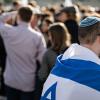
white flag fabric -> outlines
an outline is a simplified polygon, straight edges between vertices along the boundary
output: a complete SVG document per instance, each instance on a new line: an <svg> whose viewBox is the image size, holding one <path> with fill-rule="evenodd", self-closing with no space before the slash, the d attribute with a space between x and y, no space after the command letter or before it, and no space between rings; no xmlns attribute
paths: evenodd
<svg viewBox="0 0 100 100"><path fill-rule="evenodd" d="M58 56L56 63L54 67L44 85L42 94L41 99L42 100L100 100L100 60L95 53L94 53L90 50L77 44L73 44L63 55Z"/></svg>

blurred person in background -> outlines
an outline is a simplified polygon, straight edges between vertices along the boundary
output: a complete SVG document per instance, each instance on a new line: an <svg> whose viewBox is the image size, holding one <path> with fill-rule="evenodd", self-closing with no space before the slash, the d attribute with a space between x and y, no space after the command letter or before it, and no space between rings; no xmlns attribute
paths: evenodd
<svg viewBox="0 0 100 100"><path fill-rule="evenodd" d="M39 7L38 3L37 2L33 0L33 1L28 2L28 6L29 5L33 7Z"/></svg>
<svg viewBox="0 0 100 100"><path fill-rule="evenodd" d="M0 37L0 72L1 70L0 75L0 94L1 96L5 96L5 92L4 81L3 74L5 69L6 57L6 53L4 44L1 34ZM4 8L3 3L0 2L0 15L4 13Z"/></svg>
<svg viewBox="0 0 100 100"><path fill-rule="evenodd" d="M96 8L89 5L87 5L77 4L78 7L80 11L81 16L81 20L87 17L92 16L100 17L100 14L96 12Z"/></svg>
<svg viewBox="0 0 100 100"><path fill-rule="evenodd" d="M17 26L17 18L16 14L17 16L17 11L13 11L9 12L5 12L1 15L1 19L0 22L6 23L13 26Z"/></svg>
<svg viewBox="0 0 100 100"><path fill-rule="evenodd" d="M12 3L12 7L8 12L8 13L11 12L9 13L16 12L17 14L18 9L19 9L23 6L21 2L18 0L14 0ZM17 16L14 16L13 18L13 16L7 20L6 23L11 25L16 26L18 25L17 20Z"/></svg>
<svg viewBox="0 0 100 100"><path fill-rule="evenodd" d="M35 11L34 15L33 16L31 22L31 24L32 28L39 32L40 32L39 26L41 23L41 16L40 11ZM36 9L32 8L35 10L37 9L38 10L40 9L36 8Z"/></svg>
<svg viewBox="0 0 100 100"><path fill-rule="evenodd" d="M41 13L40 7L37 3L36 1L31 1L33 2L29 2L28 5L32 7L34 14L32 17L31 24L32 28L35 29L35 30L40 32L39 26L41 23L41 17L42 11Z"/></svg>
<svg viewBox="0 0 100 100"><path fill-rule="evenodd" d="M54 10L49 8L50 7L44 6L42 8L41 6L42 16L41 21L42 21L47 18L50 18L55 17L53 16L55 11Z"/></svg>
<svg viewBox="0 0 100 100"><path fill-rule="evenodd" d="M75 7L73 6L71 7L66 7L61 10L58 16L58 21L60 21L64 23L68 29L69 32L71 36L71 43L79 43L78 38L78 26L77 17L76 12L77 14Z"/></svg>
<svg viewBox="0 0 100 100"><path fill-rule="evenodd" d="M53 22L53 20L49 17L47 18L45 18L42 23L40 28L42 33L43 33L43 35L45 39L47 46L47 48L51 46L50 39L49 41L48 31L49 27Z"/></svg>
<svg viewBox="0 0 100 100"><path fill-rule="evenodd" d="M38 74L40 81L39 87L38 88L39 92L38 92L39 94L37 95L41 95L41 94L43 87L43 85L48 76L50 72L53 68L54 65L56 61L56 59L59 54L63 54L64 51L69 47L70 43L70 36L67 30L65 25L62 23L55 23L51 25L50 26L48 30L48 32L51 44L51 48L50 46L47 51L45 53L43 57L42 63L39 71ZM39 99L40 100L40 96Z"/></svg>
<svg viewBox="0 0 100 100"><path fill-rule="evenodd" d="M56 61L57 56L64 53L64 52L70 45L70 36L67 29L66 30L66 26L64 24L59 22L60 23L55 23L51 25L50 26L48 30L48 33L51 44L51 48L50 46L47 51L45 53L43 57L42 63L41 67L39 71L39 76L40 80L42 80L44 82L52 69Z"/></svg>
<svg viewBox="0 0 100 100"><path fill-rule="evenodd" d="M29 7L22 7L18 10L17 17L18 26L12 26L5 24L4 25L4 21L0 21L0 29L0 33L4 41L5 46L6 50L7 56L6 68L4 74L4 81L6 86L6 90L7 100L34 100L35 92L34 94L35 88L35 83L36 71L37 67L36 63L37 59L41 64L42 57L46 49L46 45L43 37L41 33L37 32L33 29L32 29L30 24L32 16L33 13L31 8ZM2 19L2 16L0 16L0 20Z"/></svg>
<svg viewBox="0 0 100 100"><path fill-rule="evenodd" d="M4 8L2 3L0 1L0 15L4 12Z"/></svg>
<svg viewBox="0 0 100 100"><path fill-rule="evenodd" d="M12 2L12 7L10 11L17 11L22 5L20 1L16 0Z"/></svg>

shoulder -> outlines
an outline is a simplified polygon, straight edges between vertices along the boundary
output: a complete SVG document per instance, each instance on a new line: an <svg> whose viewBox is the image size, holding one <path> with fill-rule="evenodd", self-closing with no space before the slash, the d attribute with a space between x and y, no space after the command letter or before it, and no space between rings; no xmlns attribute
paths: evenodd
<svg viewBox="0 0 100 100"><path fill-rule="evenodd" d="M51 48L48 48L44 55L45 58L55 58L57 55L55 51Z"/></svg>
<svg viewBox="0 0 100 100"><path fill-rule="evenodd" d="M29 29L31 32L33 34L37 37L43 37L42 33L37 31L36 31L30 27L29 28Z"/></svg>
<svg viewBox="0 0 100 100"><path fill-rule="evenodd" d="M46 54L53 53L55 53L53 49L51 48L53 47L51 47L47 49Z"/></svg>
<svg viewBox="0 0 100 100"><path fill-rule="evenodd" d="M0 23L0 29L4 29L5 30L10 29L14 26L12 26L8 24Z"/></svg>
<svg viewBox="0 0 100 100"><path fill-rule="evenodd" d="M0 33L3 37L4 36L6 35L10 32L8 31L12 29L12 26L7 24L0 23Z"/></svg>

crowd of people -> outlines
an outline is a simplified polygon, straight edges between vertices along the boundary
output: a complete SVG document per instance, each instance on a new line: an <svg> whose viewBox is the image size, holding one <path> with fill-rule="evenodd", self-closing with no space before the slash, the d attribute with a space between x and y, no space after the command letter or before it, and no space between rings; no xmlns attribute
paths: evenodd
<svg viewBox="0 0 100 100"><path fill-rule="evenodd" d="M79 58L88 60L89 61L95 61L98 65L98 66L94 65L96 69L100 64L99 58L88 50L85 48L88 48L99 56L100 54L100 9L93 7L80 4L81 3L74 4L71 6L60 4L49 7L46 6L40 7L36 1L29 2L26 6L17 1L13 1L11 9L3 9L5 8L1 2L0 5L0 70L1 68L0 77L0 96L6 96L8 100L41 100L56 100L76 100L74 94L71 98L67 93L67 97L63 94L66 93L61 90L65 87L60 88L58 95L57 99L53 99L56 97L52 93L57 83L55 83L61 79L54 76L64 77L63 78L67 77L67 78L84 85L89 86L91 84L86 85L83 80L79 81L79 77L69 77L74 75L79 76L82 78L80 67L76 69L73 68L79 65L85 67L87 63L84 64L84 61L73 61L73 59ZM70 89L67 90L67 85L71 85L73 88L73 84L68 83L62 81L62 85L67 84L66 87L65 88L68 94L70 91ZM100 93L97 94L92 100L99 100L98 97L100 97ZM77 96L77 100L83 100L82 98ZM92 64L88 62L88 66L91 65L93 70ZM100 74L100 69L97 70L98 74ZM48 96L51 91L51 98ZM100 91L99 86L96 89ZM68 68L63 69L66 65ZM86 71L87 74L91 70ZM51 86L51 90L47 89ZM96 88L92 86L91 86L94 90ZM89 100L86 96L85 100ZM88 59L90 56L92 60ZM63 56L58 56L63 54ZM76 74L77 70L78 71L77 75ZM44 89L42 88L44 84ZM84 89L85 93L87 91ZM89 96L92 98L94 96ZM75 91L79 93L79 91ZM94 75L89 74L92 76ZM42 92L43 89L43 94ZM81 95L82 97L82 92Z"/></svg>

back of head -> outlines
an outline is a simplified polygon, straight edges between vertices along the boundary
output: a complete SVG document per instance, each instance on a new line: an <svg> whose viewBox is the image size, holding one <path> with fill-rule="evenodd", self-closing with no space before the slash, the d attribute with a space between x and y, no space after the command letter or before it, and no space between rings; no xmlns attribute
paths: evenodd
<svg viewBox="0 0 100 100"><path fill-rule="evenodd" d="M80 25L78 30L78 34L79 40L81 44L93 44L95 41L98 35L100 35L100 18L96 17L88 17L86 18L80 22Z"/></svg>
<svg viewBox="0 0 100 100"><path fill-rule="evenodd" d="M53 48L57 51L60 51L63 47L68 46L68 41L70 37L68 32L64 24L62 23L56 23L52 24L49 28L49 33L51 37L52 43Z"/></svg>
<svg viewBox="0 0 100 100"><path fill-rule="evenodd" d="M76 12L77 14L75 7L73 6L69 7L66 7L61 10L61 13L64 13L62 12L66 13L69 20L77 20Z"/></svg>
<svg viewBox="0 0 100 100"><path fill-rule="evenodd" d="M32 12L33 14L31 7L22 7L18 10L18 14L21 20L25 22L30 22L32 17Z"/></svg>
<svg viewBox="0 0 100 100"><path fill-rule="evenodd" d="M76 11L76 10L74 6L70 6L72 7L66 7L61 10L63 12L70 13L74 13L75 15Z"/></svg>

